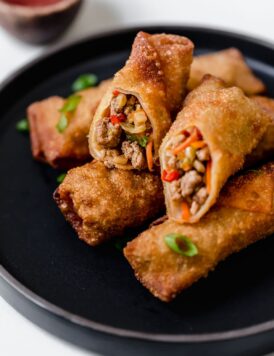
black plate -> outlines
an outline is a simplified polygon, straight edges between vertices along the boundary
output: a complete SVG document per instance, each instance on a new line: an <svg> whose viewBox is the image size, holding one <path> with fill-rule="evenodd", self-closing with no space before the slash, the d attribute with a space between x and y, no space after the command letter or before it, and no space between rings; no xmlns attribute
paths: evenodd
<svg viewBox="0 0 274 356"><path fill-rule="evenodd" d="M20 71L3 85L0 94L0 160L1 164L0 185L0 276L1 294L17 309L39 325L55 334L81 346L109 355L145 355L154 352L161 354L222 354L257 355L273 350L274 346L274 239L267 239L230 258L205 280L201 280L170 304L163 303L153 297L138 283L125 259L111 244L94 249L89 247L77 239L76 234L64 220L52 199L52 194L57 185L56 180L57 172L46 166L33 161L31 157L28 137L18 133L15 129L15 122L25 115L25 108L33 101L55 94L67 96L74 78L84 72L94 72L102 79L108 78L123 64L129 53L132 41L138 29L134 28L93 37L69 46L34 62ZM197 53L212 51L234 46L242 50L256 73L267 85L270 95L274 96L274 51L273 46L254 39L215 30L186 27L162 27L142 27L147 32L165 32L181 34L189 37L195 44Z"/></svg>

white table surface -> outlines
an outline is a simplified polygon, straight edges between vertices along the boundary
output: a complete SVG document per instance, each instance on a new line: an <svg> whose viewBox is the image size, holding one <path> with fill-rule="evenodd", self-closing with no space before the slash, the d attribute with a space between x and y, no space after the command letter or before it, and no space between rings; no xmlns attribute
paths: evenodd
<svg viewBox="0 0 274 356"><path fill-rule="evenodd" d="M57 47L93 33L131 25L147 24L184 24L217 27L255 36L269 41L274 42L274 27L273 22L274 2L269 0L256 1L252 0L248 1L232 0L227 1L213 0L193 0L189 1L177 0L140 0L136 1L120 0L86 0L81 12L73 25L63 38L53 45L36 47L24 44L12 38L0 28L0 82L7 77L16 69L53 47ZM71 356L96 355L77 348L51 335L30 322L19 314L0 297L0 356L38 356L58 356L62 355Z"/></svg>

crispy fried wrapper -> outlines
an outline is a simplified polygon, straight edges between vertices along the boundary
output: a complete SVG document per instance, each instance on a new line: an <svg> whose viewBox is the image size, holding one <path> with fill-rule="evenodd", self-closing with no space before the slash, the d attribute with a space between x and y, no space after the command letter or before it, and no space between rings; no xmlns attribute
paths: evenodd
<svg viewBox="0 0 274 356"><path fill-rule="evenodd" d="M98 87L87 89L78 93L82 98L78 106L73 114L69 119L69 124L63 133L58 132L56 126L60 118L60 110L65 103L65 99L56 96L34 103L28 107L27 113L30 127L30 132L32 152L34 158L41 161L46 162L55 168L64 169L70 168L81 164L90 159L87 136L93 116L98 104L110 83L112 80L105 80Z"/></svg>
<svg viewBox="0 0 274 356"><path fill-rule="evenodd" d="M262 96L255 96L251 98L255 102L264 110L270 115L271 119L271 123L268 127L262 138L257 146L252 152L251 154L247 156L245 164L246 167L251 167L262 161L267 161L274 158L274 99Z"/></svg>
<svg viewBox="0 0 274 356"><path fill-rule="evenodd" d="M162 224L153 227L142 233L135 239L127 244L124 253L132 267L138 280L156 297L166 302L170 301L179 293L190 286L199 279L207 276L209 272L215 268L218 263L230 255L267 236L274 232L274 164L270 163L255 171L250 171L229 181L222 193L216 206L197 224L178 224L172 220L168 220ZM165 242L165 235L175 233L186 236L194 243L198 250L197 256L189 257L180 254L169 248Z"/></svg>
<svg viewBox="0 0 274 356"><path fill-rule="evenodd" d="M251 70L246 63L243 55L237 48L230 48L224 50L195 57L194 58L191 68L190 78L188 84L189 90L192 90L199 85L201 80L205 74L210 74L222 79L230 86L238 86L248 95L255 95L264 92L266 88L263 82L253 74Z"/></svg>
<svg viewBox="0 0 274 356"><path fill-rule="evenodd" d="M140 226L148 220L153 219L164 210L164 203L163 190L160 178L152 173L130 171L114 169L111 170L106 168L102 162L95 161L73 169L69 171L66 177L54 194L54 198L64 216L76 231L80 239L92 246L98 245L116 236L121 236L126 229Z"/></svg>
<svg viewBox="0 0 274 356"><path fill-rule="evenodd" d="M186 92L186 86L189 76L190 66L192 61L193 43L188 39L181 36L163 34L151 35L140 31L135 38L130 56L124 67L116 74L111 86L103 98L96 112L90 129L89 142L90 153L96 159L104 162L110 167L114 167L124 169L148 169L153 170L152 165L158 163L158 151L161 141L171 125L171 115L175 112L179 110ZM135 98L138 104L139 109L147 118L146 126L143 133L152 143L152 163L148 165L144 165L136 168L132 162L125 160L125 157L121 151L121 142L124 137L119 138L117 143L111 146L100 142L100 135L102 135L102 128L98 128L104 118L111 118L112 114L112 104L117 93L126 95L128 100L127 105L131 97ZM137 126L135 119L134 122L135 127L129 131L122 125L123 131L123 135L134 132ZM122 124L130 122L128 113L124 116ZM120 153L119 159L114 158ZM112 126L108 130L113 130Z"/></svg>
<svg viewBox="0 0 274 356"><path fill-rule="evenodd" d="M179 187L180 197L174 197L174 182L164 181L165 196L168 216L179 223L188 222L195 223L204 215L217 200L221 189L229 177L242 168L246 156L257 146L271 121L269 115L245 95L241 89L234 87L226 88L222 81L212 76L207 75L200 86L191 92L186 98L184 108L178 115L170 130L163 141L160 151L160 157L162 174L175 168L181 170L183 176L177 180ZM183 133L188 134L187 130L198 131L201 136L195 140L201 142L207 147L194 149L194 156L187 167L184 166L185 158L189 160L187 151L198 143L189 143L188 148L175 153L181 145L176 143ZM207 148L208 158L200 158L200 153ZM184 215L184 205L182 210L182 203L191 211ZM199 179L200 183L195 187L195 179ZM189 138L183 140L183 145L188 142ZM196 193L197 189L203 189L200 193ZM199 169L202 163L204 169ZM198 159L199 167L195 164ZM173 161L169 160L171 154ZM173 167L169 167L172 162Z"/></svg>

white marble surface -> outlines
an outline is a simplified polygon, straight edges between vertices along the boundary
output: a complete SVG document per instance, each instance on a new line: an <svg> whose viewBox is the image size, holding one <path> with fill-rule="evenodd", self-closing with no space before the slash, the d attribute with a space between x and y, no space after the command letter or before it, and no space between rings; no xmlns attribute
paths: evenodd
<svg viewBox="0 0 274 356"><path fill-rule="evenodd" d="M14 70L53 47L57 47L93 33L131 25L147 24L184 24L217 27L255 36L269 41L274 42L274 28L273 24L274 2L269 0L254 1L254 0L247 1L231 0L226 2L218 0L192 0L187 2L182 0L140 0L136 1L120 0L86 0L79 17L63 38L53 45L36 47L23 44L12 38L0 28L0 81L8 77ZM55 356L66 355L83 356L91 353L81 350L58 339L37 327L19 314L0 297L0 354L4 356L37 356Z"/></svg>

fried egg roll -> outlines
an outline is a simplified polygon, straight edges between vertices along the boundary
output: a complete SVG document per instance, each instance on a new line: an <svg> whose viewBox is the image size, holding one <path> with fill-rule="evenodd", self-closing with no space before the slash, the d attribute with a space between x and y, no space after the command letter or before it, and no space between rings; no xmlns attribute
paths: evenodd
<svg viewBox="0 0 274 356"><path fill-rule="evenodd" d="M270 117L251 100L245 96L242 90L236 87L226 88L224 84L220 79L207 75L200 86L191 92L186 98L183 110L179 113L170 130L163 141L160 151L160 158L168 217L180 223L185 222L195 223L205 214L216 201L220 191L227 179L243 166L245 158L258 144L271 121Z"/></svg>
<svg viewBox="0 0 274 356"><path fill-rule="evenodd" d="M200 221L196 224L179 224L170 220L149 229L127 244L124 253L133 269L138 280L156 297L166 302L170 301L179 293L190 286L199 279L207 276L209 272L215 268L218 263L230 255L267 236L274 233L274 164L270 163L255 171L248 171L240 176L235 177L229 181L222 192L218 202L212 210Z"/></svg>
<svg viewBox="0 0 274 356"><path fill-rule="evenodd" d="M199 85L201 80L205 74L210 74L222 79L230 86L238 86L248 95L253 95L261 93L265 91L265 85L260 79L256 77L246 63L243 55L237 48L231 48L220 51L195 57L194 58L191 68L190 77L188 84L188 89L192 90Z"/></svg>
<svg viewBox="0 0 274 356"><path fill-rule="evenodd" d="M255 96L251 98L255 102L264 110L270 115L271 119L271 123L268 127L262 138L257 146L252 152L251 154L246 157L245 167L249 167L253 166L258 163L256 162L267 161L274 158L274 99L262 96Z"/></svg>
<svg viewBox="0 0 274 356"><path fill-rule="evenodd" d="M70 170L64 180L54 194L54 198L65 218L72 226L76 231L80 239L92 246L98 245L107 240L116 236L120 236L129 228L139 227L148 220L153 219L164 210L164 203L163 190L161 180L158 176L148 172L139 172L114 169L107 169L103 163L94 161L83 166Z"/></svg>
<svg viewBox="0 0 274 356"><path fill-rule="evenodd" d="M171 113L178 111L186 92L186 86L189 76L190 65L192 61L193 43L188 39L181 36L161 34L155 35L139 32L135 38L130 56L124 67L116 74L111 86L103 98L96 112L90 129L89 140L90 153L96 159L102 161L108 168L112 168L144 170L148 169L152 171L155 164L158 165L158 150L161 142L171 124Z"/></svg>
<svg viewBox="0 0 274 356"><path fill-rule="evenodd" d="M67 126L63 132L59 132L57 127L62 114L60 110L66 103L66 99L56 96L34 103L28 107L27 112L29 122L31 143L33 157L38 160L48 163L54 168L67 169L82 164L91 159L89 153L87 136L94 113L111 80L105 80L98 87L87 89L76 94L82 98L74 112L69 113L69 121Z"/></svg>

